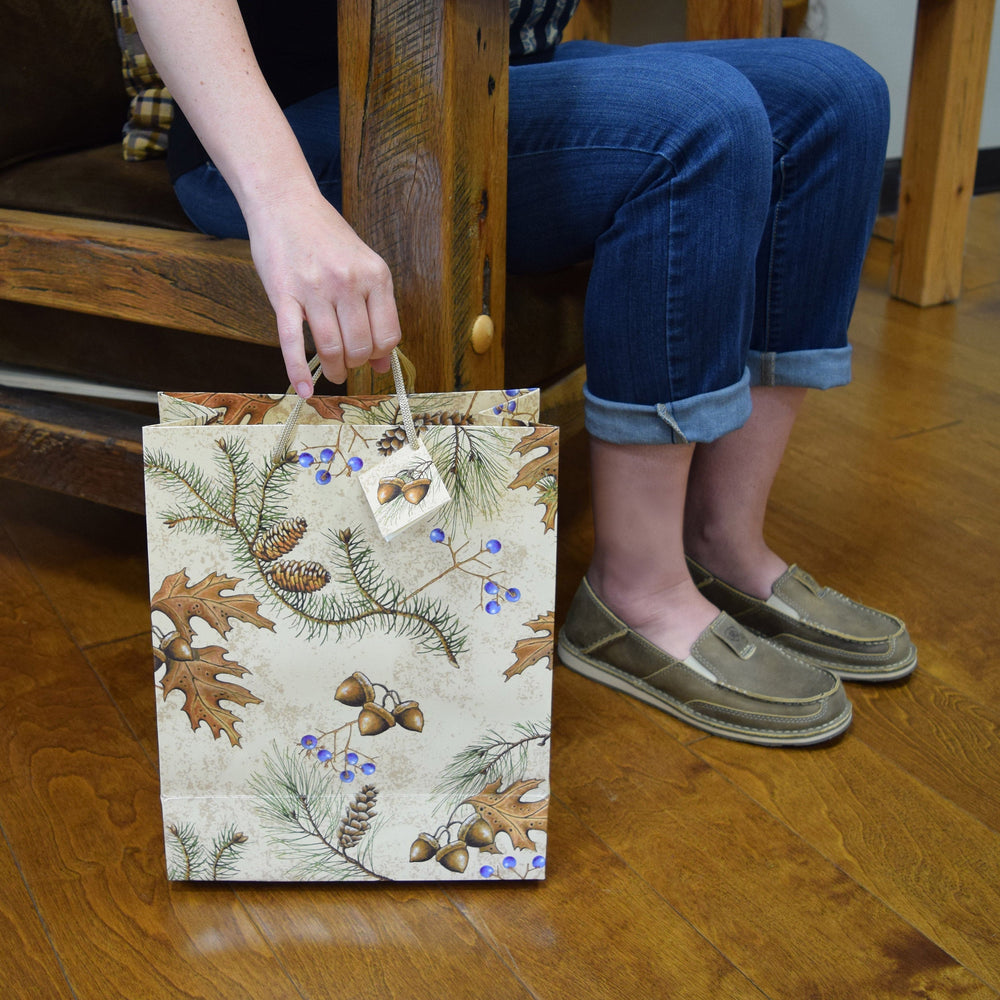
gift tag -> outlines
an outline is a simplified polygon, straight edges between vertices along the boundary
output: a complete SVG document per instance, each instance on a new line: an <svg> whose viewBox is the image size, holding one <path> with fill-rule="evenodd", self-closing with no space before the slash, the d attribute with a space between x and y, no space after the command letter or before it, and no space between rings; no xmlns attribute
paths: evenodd
<svg viewBox="0 0 1000 1000"><path fill-rule="evenodd" d="M383 537L390 540L412 525L420 521L450 501L450 495L425 445L421 441L416 448L406 444L382 462L359 474L358 478Z"/></svg>

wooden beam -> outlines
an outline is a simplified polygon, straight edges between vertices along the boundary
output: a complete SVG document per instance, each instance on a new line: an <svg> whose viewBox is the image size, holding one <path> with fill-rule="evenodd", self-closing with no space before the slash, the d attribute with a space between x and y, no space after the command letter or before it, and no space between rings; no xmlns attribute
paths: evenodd
<svg viewBox="0 0 1000 1000"><path fill-rule="evenodd" d="M918 11L902 164L899 209L892 263L891 288L893 296L924 307L953 300L961 293L962 267L967 220L972 196L994 8L994 0L921 0Z"/></svg>
<svg viewBox="0 0 1000 1000"><path fill-rule="evenodd" d="M502 386L505 265L508 9L501 0L444 0L434 3L414 3L409 0L343 0L338 4L339 20L342 155L344 214L363 238L384 257L392 270L404 337L402 348L417 366L417 389L428 391ZM351 379L350 392L372 390L370 373L363 369ZM481 314L491 318L479 324L480 333L492 324L495 334L472 343L473 324Z"/></svg>
<svg viewBox="0 0 1000 1000"><path fill-rule="evenodd" d="M141 427L150 421L133 412L51 397L41 393L0 388L0 465L3 477L137 513L144 512L144 502Z"/></svg>
<svg viewBox="0 0 1000 1000"><path fill-rule="evenodd" d="M255 271L247 241L215 239L198 234L0 208L0 298L270 345L278 343L273 313Z"/></svg>
<svg viewBox="0 0 1000 1000"><path fill-rule="evenodd" d="M687 0L687 38L691 40L708 39L745 38L780 36L782 20L782 0L691 0Z"/></svg>

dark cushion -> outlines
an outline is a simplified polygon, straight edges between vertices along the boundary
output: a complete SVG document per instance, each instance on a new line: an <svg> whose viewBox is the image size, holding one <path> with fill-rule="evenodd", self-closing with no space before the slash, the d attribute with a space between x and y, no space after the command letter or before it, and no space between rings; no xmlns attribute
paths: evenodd
<svg viewBox="0 0 1000 1000"><path fill-rule="evenodd" d="M164 159L126 162L122 157L121 144L116 141L111 145L19 163L0 172L0 207L154 226L178 230L195 230L175 198Z"/></svg>
<svg viewBox="0 0 1000 1000"><path fill-rule="evenodd" d="M121 73L121 61L110 4L104 0L0 0L0 167L34 156L110 143L119 139L128 104Z"/></svg>

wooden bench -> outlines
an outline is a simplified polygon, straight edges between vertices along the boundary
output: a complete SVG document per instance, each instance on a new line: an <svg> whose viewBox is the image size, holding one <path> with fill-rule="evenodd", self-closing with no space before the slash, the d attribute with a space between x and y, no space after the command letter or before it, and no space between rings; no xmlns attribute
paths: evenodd
<svg viewBox="0 0 1000 1000"><path fill-rule="evenodd" d="M392 266L407 350L418 368L418 388L442 389L540 383L542 374L568 375L568 394L549 393L551 418L568 419L559 399L577 398L582 377L579 369L580 279L570 273L508 286L505 265L507 6L502 0L450 0L436 4L414 4L408 0L341 0L339 5L345 215ZM211 239L190 231L0 208L0 299L147 323L228 340L274 346L274 319L243 241ZM980 112L992 6L989 0L921 0L914 82L917 107L911 106L897 237L895 291L912 300L936 296L923 277L910 289L914 259L959 260L971 182L968 135ZM139 429L145 417L67 399L6 390L0 396L0 452L3 475L134 510L141 510ZM689 37L761 36L780 32L781 0L689 0ZM607 37L611 0L585 0L571 26L573 37ZM962 138L926 163L927 133L951 121L959 102ZM384 389L364 370L351 379L351 392ZM925 95L942 71L948 84L932 107ZM947 204L947 240L938 235L941 204ZM973 51L964 46L975 28ZM966 80L961 102L954 94Z"/></svg>

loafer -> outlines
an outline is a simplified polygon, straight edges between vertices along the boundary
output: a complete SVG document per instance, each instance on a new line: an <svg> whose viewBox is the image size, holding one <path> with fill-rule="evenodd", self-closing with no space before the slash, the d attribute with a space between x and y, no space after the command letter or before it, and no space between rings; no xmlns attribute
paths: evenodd
<svg viewBox="0 0 1000 1000"><path fill-rule="evenodd" d="M755 634L765 637L846 680L859 681L892 681L908 676L917 666L917 653L903 622L895 616L865 606L828 587L820 586L812 576L794 564L773 584L771 596L765 601L742 592L714 576L689 557L688 566L695 583L707 599Z"/></svg>
<svg viewBox="0 0 1000 1000"><path fill-rule="evenodd" d="M596 596L585 578L579 586L558 639L559 660L572 670L638 698L708 733L766 746L812 745L839 735L849 727L853 711L838 677L762 638L753 635L722 612L697 639L688 658L678 660L627 626Z"/></svg>

